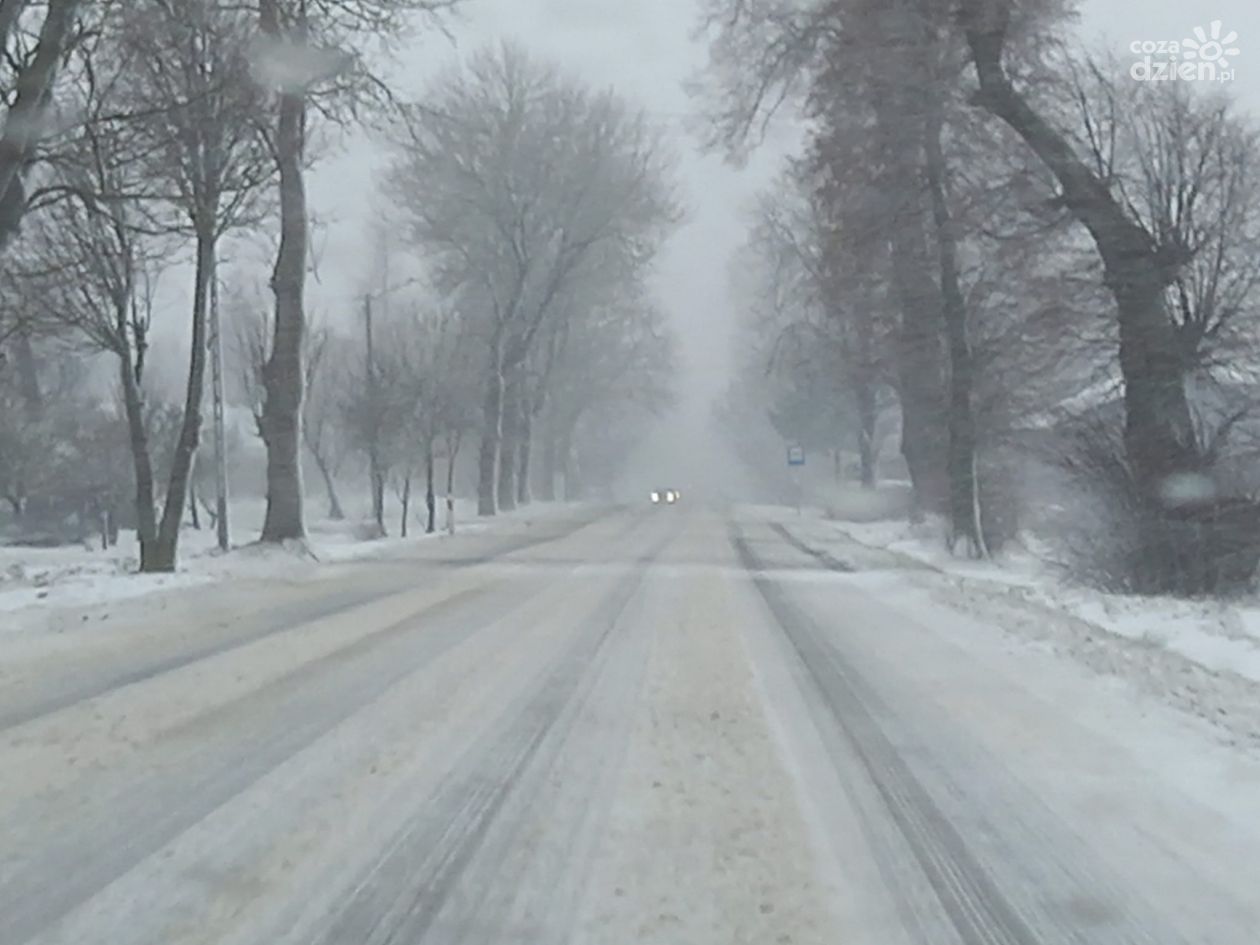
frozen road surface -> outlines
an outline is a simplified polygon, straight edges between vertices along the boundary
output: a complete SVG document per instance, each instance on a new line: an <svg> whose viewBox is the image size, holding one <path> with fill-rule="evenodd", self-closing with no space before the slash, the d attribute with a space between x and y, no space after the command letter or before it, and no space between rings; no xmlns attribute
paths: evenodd
<svg viewBox="0 0 1260 945"><path fill-rule="evenodd" d="M1260 942L1260 763L1191 720L981 621L924 605L926 575L871 550L820 554L763 511L684 506L541 518L528 527L418 544L402 558L326 568L314 579L189 589L154 602L113 605L45 633L0 637L0 943L301 945L631 943L717 945L1123 945Z"/></svg>

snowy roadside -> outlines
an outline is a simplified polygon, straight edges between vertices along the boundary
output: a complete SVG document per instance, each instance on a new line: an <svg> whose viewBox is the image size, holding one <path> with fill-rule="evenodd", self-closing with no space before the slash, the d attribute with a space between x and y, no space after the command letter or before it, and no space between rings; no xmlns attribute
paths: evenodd
<svg viewBox="0 0 1260 945"><path fill-rule="evenodd" d="M991 563L980 563L954 557L936 540L930 527L917 527L904 522L860 524L836 523L837 527L855 541L915 559L953 577L987 585L1004 596L1064 612L1110 634L1149 647L1169 650L1211 671L1234 673L1260 685L1260 602L1189 601L1170 597L1132 597L1106 593L1065 583L1051 568L1023 548L1004 554Z"/></svg>
<svg viewBox="0 0 1260 945"><path fill-rule="evenodd" d="M321 565L386 557L406 550L418 542L440 539L446 534L425 535L421 527L405 538L363 539L364 527L360 522L320 520L310 523L308 542L276 547L241 542L226 553L219 552L212 529L185 530L181 537L179 569L173 574L137 574L138 550L133 532L122 533L118 545L108 550L85 546L45 548L0 545L0 633L22 628L24 612L53 607L80 607L130 600L156 593L204 586L236 579L297 579L308 575ZM529 506L497 517L492 523L476 520L474 506L461 504L457 511L458 535L475 533L567 509L572 505ZM258 534L261 509L248 509L233 524L234 534L244 537Z"/></svg>
<svg viewBox="0 0 1260 945"><path fill-rule="evenodd" d="M841 560L855 559L855 570L863 570L860 559L865 552L918 566L907 574L905 593L923 597L923 606L948 609L1000 629L1005 635L1049 648L1103 675L1122 678L1148 695L1204 719L1225 732L1227 741L1260 744L1260 603L1125 597L1067 584L1052 567L1024 548L1016 549L991 562L976 562L953 557L939 540L940 528L901 521L858 522L838 521L816 509L800 517L781 511L779 522L803 544Z"/></svg>

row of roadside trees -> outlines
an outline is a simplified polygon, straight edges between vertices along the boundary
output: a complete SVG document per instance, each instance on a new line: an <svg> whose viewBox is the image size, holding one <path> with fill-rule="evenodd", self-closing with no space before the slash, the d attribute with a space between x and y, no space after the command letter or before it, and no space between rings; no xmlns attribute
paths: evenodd
<svg viewBox="0 0 1260 945"><path fill-rule="evenodd" d="M8 93L0 156L0 387L18 408L0 427L0 478L21 509L53 417L76 411L124 443L142 571L171 570L201 463L210 378L223 384L213 358L225 347L266 454L264 542L305 537L302 471L311 456L332 496L337 475L329 456L356 450L367 455L379 521L389 470L421 471L432 504L434 455L455 456L466 433L480 436L482 512L520 502L541 423L544 458L567 462L584 419L634 403L656 410L667 400L670 341L644 287L652 257L676 219L665 157L645 120L617 97L593 91L513 48L491 50L433 83L416 106L400 102L382 80L384 50L454 10L454 0L99 0L0 3L1 85ZM377 319L375 339L364 341L359 311L333 312L319 331L308 325L305 288L311 264L307 176L338 132L364 125L391 142L392 164L383 184L418 292ZM235 321L219 329L215 296L224 280L225 247L267 245L267 298L242 296L223 306ZM67 355L111 357L115 394L60 399L51 374ZM116 503L118 471L102 462L83 488ZM164 304L159 286L187 277L188 312L181 317ZM182 375L176 399L154 393L154 357L165 382ZM170 337L185 338L187 358L174 358Z"/></svg>
<svg viewBox="0 0 1260 945"><path fill-rule="evenodd" d="M1028 454L1072 477L1076 533L1093 531L1074 549L1107 547L1089 560L1096 580L1128 590L1206 593L1249 581L1257 562L1254 454L1256 341L1260 304L1260 147L1256 125L1218 85L1135 83L1126 63L1090 54L1069 31L1071 6L1061 2L854 0L784 4L766 0L710 0L707 25L712 40L708 95L715 144L736 153L756 142L758 131L777 110L790 109L806 130L802 149L760 208L750 242L750 258L761 263L748 362L781 412L798 400L819 402L817 415L854 438L867 482L883 403L896 405L903 453L919 511L944 515L950 545L983 557L1019 525L1011 497L1029 473Z"/></svg>

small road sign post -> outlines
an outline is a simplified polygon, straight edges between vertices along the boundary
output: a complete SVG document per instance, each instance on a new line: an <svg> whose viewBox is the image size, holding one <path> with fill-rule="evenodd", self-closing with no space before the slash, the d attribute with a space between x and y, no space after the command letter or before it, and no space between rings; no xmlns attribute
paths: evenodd
<svg viewBox="0 0 1260 945"><path fill-rule="evenodd" d="M796 489L796 500L798 516L802 515L803 482L801 473L805 463L805 453L803 447L796 445L792 445L787 448L787 464L793 472Z"/></svg>

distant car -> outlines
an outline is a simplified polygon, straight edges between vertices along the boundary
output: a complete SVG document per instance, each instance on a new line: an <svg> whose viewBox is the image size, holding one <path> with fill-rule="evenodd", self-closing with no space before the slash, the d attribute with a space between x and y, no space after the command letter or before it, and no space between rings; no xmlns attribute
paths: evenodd
<svg viewBox="0 0 1260 945"><path fill-rule="evenodd" d="M651 492L650 497L653 504L675 504L681 499L681 491L674 489L659 489Z"/></svg>

